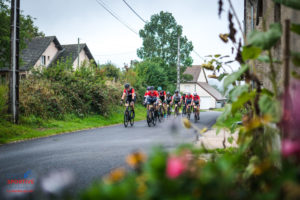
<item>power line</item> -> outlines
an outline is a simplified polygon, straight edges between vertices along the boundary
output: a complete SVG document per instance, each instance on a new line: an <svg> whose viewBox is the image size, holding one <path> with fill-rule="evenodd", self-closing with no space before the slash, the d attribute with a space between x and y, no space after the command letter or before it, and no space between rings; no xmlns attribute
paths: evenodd
<svg viewBox="0 0 300 200"><path fill-rule="evenodd" d="M104 2L100 0L96 0L96 2L100 5L108 12L116 19L125 26L131 31L136 34L138 35L138 33L132 28L118 17L114 12L113 14L113 11L108 8L104 3Z"/></svg>
<svg viewBox="0 0 300 200"><path fill-rule="evenodd" d="M139 20L140 18L144 23L148 23L133 9L125 0L122 1L134 12L134 13L138 18L139 16Z"/></svg>

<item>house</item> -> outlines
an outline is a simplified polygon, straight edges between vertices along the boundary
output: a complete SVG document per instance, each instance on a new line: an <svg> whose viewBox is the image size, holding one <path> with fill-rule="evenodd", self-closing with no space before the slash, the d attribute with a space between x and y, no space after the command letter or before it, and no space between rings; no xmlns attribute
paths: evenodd
<svg viewBox="0 0 300 200"><path fill-rule="evenodd" d="M36 37L31 40L27 42L27 47L21 51L21 56L19 73L21 78L26 77L30 72L31 68L48 67L56 63L60 60L65 61L69 57L75 70L78 66L78 44L62 45L55 36L50 36L46 37ZM79 60L81 65L84 62L90 62L94 59L87 45L85 44L79 44ZM0 78L4 79L8 79L9 68L0 68Z"/></svg>
<svg viewBox="0 0 300 200"><path fill-rule="evenodd" d="M200 108L202 109L206 109L222 107L226 99L227 98L223 97L221 93L211 86L208 83L205 71L201 66L202 65L194 65L192 66L187 68L184 74L188 74L192 76L192 80L190 81L184 82L180 84L181 92L186 93L190 92L192 94L195 92L199 95L201 100L200 104Z"/></svg>
<svg viewBox="0 0 300 200"><path fill-rule="evenodd" d="M266 27L273 23L280 23L282 26L282 30L284 30L285 22L286 19L290 19L292 23L300 23L300 15L299 11L295 10L269 0L244 0L244 22L245 27L244 27L246 35L248 35L254 30L263 31L263 20L265 21ZM262 63L256 62L255 65L258 78L261 80L263 87L270 89L272 89L272 85L270 80L265 76L270 73L268 63ZM283 36L277 44L272 52L274 59L282 61L284 57L283 54L284 53L283 48L285 37ZM290 36L290 52L298 52L300 48L300 37L291 31ZM281 86L279 89L281 92L283 89L284 69L280 63L274 63L277 77L277 81ZM291 61L290 64L290 71L295 71L300 73L300 69L295 66Z"/></svg>

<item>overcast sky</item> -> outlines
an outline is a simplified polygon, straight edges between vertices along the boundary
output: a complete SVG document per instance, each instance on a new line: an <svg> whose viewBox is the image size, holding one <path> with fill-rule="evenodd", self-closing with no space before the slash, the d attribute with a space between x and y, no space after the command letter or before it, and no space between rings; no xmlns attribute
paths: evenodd
<svg viewBox="0 0 300 200"><path fill-rule="evenodd" d="M77 43L78 36L83 43L87 44L96 60L100 62L101 64L110 61L116 64L120 67L134 59L138 59L136 53L137 48L141 47L142 41L139 36L132 32L114 18L94 0L21 0L21 9L26 13L36 18L35 23L46 36L55 35L62 44ZM224 54L229 54L231 50L230 46L222 43L218 37L218 34L228 32L228 27L227 16L224 14L220 20L217 14L218 7L217 0L126 0L146 21L149 20L151 15L164 11L171 12L179 24L183 26L183 32L193 43L195 51L202 56L219 53ZM126 5L122 0L102 0L106 5L133 29L137 32L143 28L144 24ZM243 17L243 0L233 0L236 10L241 20ZM200 64L201 60L198 56L192 53L194 64Z"/></svg>

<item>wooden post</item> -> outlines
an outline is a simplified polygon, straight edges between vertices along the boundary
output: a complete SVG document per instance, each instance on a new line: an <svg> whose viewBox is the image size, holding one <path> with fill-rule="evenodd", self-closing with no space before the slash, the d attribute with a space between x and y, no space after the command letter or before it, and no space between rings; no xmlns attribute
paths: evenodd
<svg viewBox="0 0 300 200"><path fill-rule="evenodd" d="M283 54L283 58L284 76L284 88L287 93L288 85L289 87L290 71L289 67L290 61L290 21L288 18L286 21L285 19L284 34L284 39Z"/></svg>

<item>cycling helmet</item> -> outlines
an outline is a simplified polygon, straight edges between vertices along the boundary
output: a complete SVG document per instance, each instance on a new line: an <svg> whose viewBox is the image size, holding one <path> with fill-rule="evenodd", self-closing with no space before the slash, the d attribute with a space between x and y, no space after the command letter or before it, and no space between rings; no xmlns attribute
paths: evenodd
<svg viewBox="0 0 300 200"><path fill-rule="evenodd" d="M149 91L151 87L149 85L147 88L147 91Z"/></svg>
<svg viewBox="0 0 300 200"><path fill-rule="evenodd" d="M179 91L177 90L175 90L175 93L179 93Z"/></svg>
<svg viewBox="0 0 300 200"><path fill-rule="evenodd" d="M150 86L150 90L154 90L154 86Z"/></svg>
<svg viewBox="0 0 300 200"><path fill-rule="evenodd" d="M198 94L196 92L192 94L195 96Z"/></svg>
<svg viewBox="0 0 300 200"><path fill-rule="evenodd" d="M161 91L162 89L163 88L159 86L158 89L158 91Z"/></svg>
<svg viewBox="0 0 300 200"><path fill-rule="evenodd" d="M189 92L186 94L189 96L192 94Z"/></svg>
<svg viewBox="0 0 300 200"><path fill-rule="evenodd" d="M171 92L167 91L167 95L170 95L170 93Z"/></svg>
<svg viewBox="0 0 300 200"><path fill-rule="evenodd" d="M183 93L183 96L186 96L186 93Z"/></svg>
<svg viewBox="0 0 300 200"><path fill-rule="evenodd" d="M130 84L128 83L127 83L124 85L125 89L126 89L130 88Z"/></svg>

